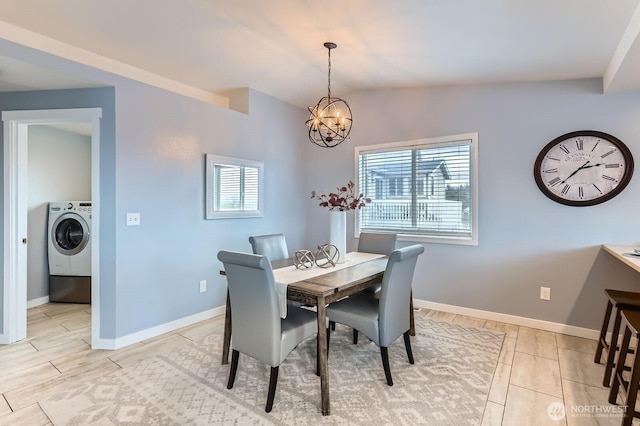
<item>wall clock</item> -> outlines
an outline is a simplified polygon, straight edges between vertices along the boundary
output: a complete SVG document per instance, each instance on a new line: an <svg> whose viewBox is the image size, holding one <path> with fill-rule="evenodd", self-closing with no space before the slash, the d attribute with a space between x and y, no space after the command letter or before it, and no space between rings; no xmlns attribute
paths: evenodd
<svg viewBox="0 0 640 426"><path fill-rule="evenodd" d="M541 150L534 164L534 176L539 189L549 198L559 203L571 206L590 206L604 202L618 195L627 185L632 177L634 165L632 154L625 144L616 137L599 131L584 130L565 134L554 139Z"/></svg>

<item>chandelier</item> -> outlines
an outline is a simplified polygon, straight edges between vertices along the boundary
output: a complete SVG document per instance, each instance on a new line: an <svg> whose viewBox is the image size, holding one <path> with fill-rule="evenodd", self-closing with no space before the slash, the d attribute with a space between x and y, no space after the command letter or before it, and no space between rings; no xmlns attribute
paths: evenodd
<svg viewBox="0 0 640 426"><path fill-rule="evenodd" d="M328 148L335 147L348 138L351 130L352 120L351 110L347 102L342 99L331 96L331 50L338 46L334 43L325 41L324 45L328 50L328 95L324 97L313 107L308 107L310 114L309 119L305 122L308 127L309 140L313 143L319 146Z"/></svg>

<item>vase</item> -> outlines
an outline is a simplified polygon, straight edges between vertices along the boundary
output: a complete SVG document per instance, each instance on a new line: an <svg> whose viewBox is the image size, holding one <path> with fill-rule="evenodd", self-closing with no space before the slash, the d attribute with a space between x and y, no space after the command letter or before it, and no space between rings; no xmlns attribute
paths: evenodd
<svg viewBox="0 0 640 426"><path fill-rule="evenodd" d="M335 246L339 251L338 263L344 263L346 258L346 211L330 211L330 234L329 243Z"/></svg>

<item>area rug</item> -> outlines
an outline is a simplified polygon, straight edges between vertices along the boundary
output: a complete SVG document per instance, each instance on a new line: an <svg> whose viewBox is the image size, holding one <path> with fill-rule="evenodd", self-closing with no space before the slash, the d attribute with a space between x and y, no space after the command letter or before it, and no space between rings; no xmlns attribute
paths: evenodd
<svg viewBox="0 0 640 426"><path fill-rule="evenodd" d="M387 386L382 368L379 348L362 335L357 346L351 343L351 329L338 325L331 337L329 361L331 416L322 416L320 410L320 380L315 374L315 339L308 339L292 352L281 366L273 410L270 414L264 411L269 379L269 368L241 354L234 389L226 389L229 365L221 365L222 330L197 341L151 357L96 380L79 384L40 403L54 425L303 425L317 424L338 425L478 425L481 421L489 389L504 337L501 333L433 320L416 315L416 335L412 340L415 365L408 364L402 337L389 348L390 364L394 382L394 387Z"/></svg>

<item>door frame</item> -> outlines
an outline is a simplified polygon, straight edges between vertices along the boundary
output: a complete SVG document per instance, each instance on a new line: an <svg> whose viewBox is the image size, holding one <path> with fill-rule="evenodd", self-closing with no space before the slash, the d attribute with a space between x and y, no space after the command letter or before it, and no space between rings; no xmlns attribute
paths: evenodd
<svg viewBox="0 0 640 426"><path fill-rule="evenodd" d="M27 238L28 156L28 126L70 122L81 122L91 124L91 157L92 245L91 263L92 269L91 292L92 316L92 347L98 347L100 332L100 208L100 121L102 115L102 108L78 108L70 109L3 111L2 118L4 129L4 205L3 284L3 320L0 332L0 344L9 344L26 338L27 308L27 254L26 245L22 240Z"/></svg>

